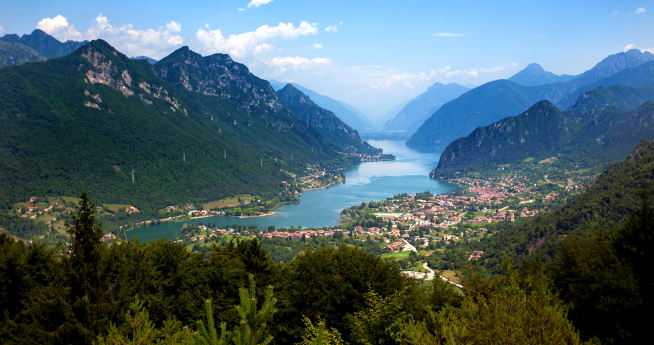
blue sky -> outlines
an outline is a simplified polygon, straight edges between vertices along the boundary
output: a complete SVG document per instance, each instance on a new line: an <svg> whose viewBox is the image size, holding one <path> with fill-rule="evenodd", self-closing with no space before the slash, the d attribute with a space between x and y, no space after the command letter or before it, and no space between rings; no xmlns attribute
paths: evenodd
<svg viewBox="0 0 654 345"><path fill-rule="evenodd" d="M352 0L346 1L274 0L193 1L189 4L178 1L9 1L2 5L0 16L0 34L15 33L22 35L39 27L61 40L104 39L129 56L144 55L159 59L185 44L200 54L227 53L262 78L296 82L315 91L346 102L372 115L377 115L405 99L415 97L435 82L479 85L493 80L507 78L533 62L540 63L546 70L559 74L580 74L607 56L623 51L628 47L654 52L654 1L522 1Z"/></svg>

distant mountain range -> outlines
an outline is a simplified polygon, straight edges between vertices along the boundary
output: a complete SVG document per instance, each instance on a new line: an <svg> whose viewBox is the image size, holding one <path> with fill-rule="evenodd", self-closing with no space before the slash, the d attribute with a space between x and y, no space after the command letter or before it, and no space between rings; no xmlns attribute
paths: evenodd
<svg viewBox="0 0 654 345"><path fill-rule="evenodd" d="M317 105L336 114L343 122L361 132L373 130L375 126L371 120L353 107L345 103L317 93L296 83L284 83L274 80L269 82L276 91L283 89L288 84L290 84L307 96Z"/></svg>
<svg viewBox="0 0 654 345"><path fill-rule="evenodd" d="M577 76L565 75L559 76L553 73L545 71L538 63L531 63L526 68L509 78L508 80L524 86L534 86L569 81Z"/></svg>
<svg viewBox="0 0 654 345"><path fill-rule="evenodd" d="M39 29L35 29L30 35L26 34L22 36L18 36L17 34L7 34L0 38L1 41L18 44L31 48L45 58L48 59L61 57L69 54L88 43L88 41L83 41L79 42L75 41L71 41L61 42Z"/></svg>
<svg viewBox="0 0 654 345"><path fill-rule="evenodd" d="M47 60L47 59L33 49L18 43L12 43L4 41L0 41L0 68L6 66L18 65L29 62L39 62Z"/></svg>
<svg viewBox="0 0 654 345"><path fill-rule="evenodd" d="M242 193L263 193L285 188L280 182L289 178L282 170L298 172L310 164L336 168L345 166L349 159L337 153L335 149L346 150L348 143L338 148L338 142L329 142L314 128L285 108L268 82L251 74L247 68L224 54L203 57L184 46L152 66L147 60L131 60L101 39L78 48L74 53L42 62L0 68L0 151L0 194L11 199L31 195L79 195L79 188L88 188L101 201L107 203L129 203L143 210L155 210L170 205L191 202L204 202Z"/></svg>
<svg viewBox="0 0 654 345"><path fill-rule="evenodd" d="M416 131L422 124L422 123L444 104L459 97L470 89L455 83L445 85L437 82L428 88L427 91L421 94L410 101L391 119L384 126L384 131L405 131L413 127Z"/></svg>
<svg viewBox="0 0 654 345"><path fill-rule="evenodd" d="M648 52L641 52L636 49L607 57L591 69L569 81L535 86L525 86L506 80L498 80L487 83L469 91L458 98L445 104L428 119L407 142L407 145L432 145L444 147L458 138L470 134L477 126L485 126L508 116L514 116L524 111L536 102L546 99L555 104L561 101L570 102L575 101L565 98L575 92L583 92L584 88L596 82L606 87L612 85L610 77L617 78L617 74L624 76L625 82L632 80L628 86L644 86L645 81L637 83L633 80L650 80L645 78L639 68L649 67L644 63L654 60L654 55Z"/></svg>
<svg viewBox="0 0 654 345"><path fill-rule="evenodd" d="M147 60L149 63L154 65L154 64L158 62L159 61L152 58L145 56L137 56L135 57L131 57L131 59L138 60Z"/></svg>
<svg viewBox="0 0 654 345"><path fill-rule="evenodd" d="M540 101L518 116L505 118L488 126L476 128L470 135L456 140L446 147L441 156L438 167L431 173L432 177L448 177L455 176L457 172L466 172L486 170L498 164L512 164L519 163L528 158L538 161L563 154L577 164L606 165L623 157L642 139L654 139L654 101L654 86L643 89L632 89L620 86L615 86L607 89L598 89L584 94L565 112L561 111L548 101ZM620 109L615 106L620 106L628 109Z"/></svg>

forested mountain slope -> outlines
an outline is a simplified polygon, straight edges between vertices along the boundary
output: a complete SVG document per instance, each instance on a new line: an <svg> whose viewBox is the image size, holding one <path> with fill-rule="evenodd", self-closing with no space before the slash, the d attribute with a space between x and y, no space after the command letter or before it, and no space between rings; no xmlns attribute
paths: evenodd
<svg viewBox="0 0 654 345"><path fill-rule="evenodd" d="M357 131L343 122L332 112L324 109L315 104L309 97L298 90L292 84L287 84L284 88L276 92L282 104L296 115L300 119L319 132L328 144L333 145L334 149L349 152L376 152L377 150L372 147L361 139Z"/></svg>
<svg viewBox="0 0 654 345"><path fill-rule="evenodd" d="M624 157L641 139L654 139L654 102L647 102L637 109L627 112L599 102L593 103L599 107L596 112L588 108L581 114L570 114L562 112L548 101L541 101L519 116L506 118L488 126L478 128L469 135L456 140L446 147L441 156L438 167L431 173L432 177L452 177L458 172L479 171L492 168L494 164L512 164L521 162L530 157L537 161L561 154L581 165L586 164L604 165Z"/></svg>
<svg viewBox="0 0 654 345"><path fill-rule="evenodd" d="M87 188L105 203L130 203L138 208L155 209L177 203L211 200L240 193L260 191L276 187L286 176L279 168L294 170L309 163L322 164L342 164L342 158L326 144L320 134L283 107L267 82L251 75L245 66L235 63L225 55L207 57L205 66L197 59L192 64L180 65L184 55L194 57L182 48L155 66L164 77L180 87L158 77L153 66L144 60L131 60L102 40L96 40L67 56L42 63L8 67L0 70L0 136L4 139L0 143L0 194L13 198L34 195L77 195L80 188ZM322 145L323 151L311 152ZM215 70L217 75L205 74Z"/></svg>
<svg viewBox="0 0 654 345"><path fill-rule="evenodd" d="M635 88L619 85L614 85L606 88L601 87L585 92L578 97L576 101L572 103L569 107L564 110L568 113L578 115L594 114L599 112L608 106L616 107L622 110L632 110L637 108L647 101L654 101L654 85L641 88Z"/></svg>
<svg viewBox="0 0 654 345"><path fill-rule="evenodd" d="M0 41L0 68L5 66L18 65L28 62L37 62L44 61L47 59L41 55L37 52L30 48L19 43L13 43L2 41Z"/></svg>

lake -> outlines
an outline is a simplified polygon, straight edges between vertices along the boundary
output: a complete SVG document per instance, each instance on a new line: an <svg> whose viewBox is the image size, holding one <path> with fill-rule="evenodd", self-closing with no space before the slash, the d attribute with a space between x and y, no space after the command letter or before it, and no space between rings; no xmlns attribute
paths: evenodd
<svg viewBox="0 0 654 345"><path fill-rule="evenodd" d="M457 189L456 185L428 178L430 171L436 167L441 153L432 151L427 148L418 148L407 147L404 141L378 141L370 140L370 144L396 156L396 160L381 162L365 162L351 166L344 170L346 181L321 190L305 191L300 197L300 203L284 205L277 209L274 215L247 219L218 216L150 226L129 231L128 238L135 236L148 241L165 237L172 239L174 234L179 234L184 223L210 223L222 228L235 224L240 225L255 225L262 229L267 229L270 224L277 228L294 226L311 227L327 227L337 225L341 209L366 201L375 201L403 193L413 194L417 192L430 191L435 194L445 194Z"/></svg>

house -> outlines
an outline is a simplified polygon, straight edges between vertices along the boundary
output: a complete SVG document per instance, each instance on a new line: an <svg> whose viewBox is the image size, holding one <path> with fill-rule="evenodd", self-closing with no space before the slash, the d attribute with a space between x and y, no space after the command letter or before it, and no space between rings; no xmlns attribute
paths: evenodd
<svg viewBox="0 0 654 345"><path fill-rule="evenodd" d="M38 211L38 207L36 206L32 206L34 207L27 207L28 212L33 212Z"/></svg>

